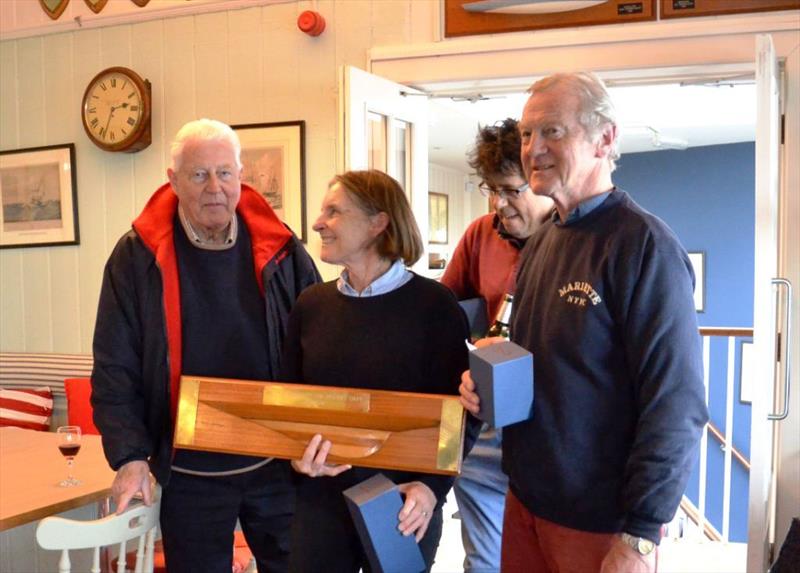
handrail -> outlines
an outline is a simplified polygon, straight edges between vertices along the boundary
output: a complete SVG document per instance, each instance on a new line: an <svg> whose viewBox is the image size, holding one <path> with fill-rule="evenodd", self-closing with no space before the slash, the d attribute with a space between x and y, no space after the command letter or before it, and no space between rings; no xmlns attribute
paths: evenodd
<svg viewBox="0 0 800 573"><path fill-rule="evenodd" d="M726 437L710 420L707 424L710 433L724 446L726 445ZM731 444L731 453L744 467L749 473L751 465L748 460Z"/></svg>
<svg viewBox="0 0 800 573"><path fill-rule="evenodd" d="M744 338L753 336L754 328L732 327L699 327L699 332L701 336L725 336L740 337Z"/></svg>
<svg viewBox="0 0 800 573"><path fill-rule="evenodd" d="M742 338L753 337L753 328L731 327L700 327L699 332L701 336L719 336L738 337ZM709 421L708 428L711 434L724 446L726 445L726 437L713 423ZM751 467L749 462L731 443L731 453L744 467L749 473Z"/></svg>
<svg viewBox="0 0 800 573"><path fill-rule="evenodd" d="M699 511L693 503L684 495L680 503L680 508L696 525L700 525L701 519ZM722 534L710 523L708 519L702 518L703 534L709 539L713 541L722 541Z"/></svg>

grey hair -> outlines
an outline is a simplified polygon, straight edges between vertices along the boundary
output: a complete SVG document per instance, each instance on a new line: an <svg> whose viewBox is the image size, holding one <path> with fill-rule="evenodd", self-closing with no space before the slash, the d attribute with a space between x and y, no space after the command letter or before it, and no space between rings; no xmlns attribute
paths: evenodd
<svg viewBox="0 0 800 573"><path fill-rule="evenodd" d="M237 168L241 168L241 144L238 136L232 128L223 122L205 118L188 122L177 133L171 145L170 151L171 159L171 167L174 171L178 171L181 165L183 152L186 143L191 140L216 141L226 141L232 145L235 155Z"/></svg>
<svg viewBox="0 0 800 573"><path fill-rule="evenodd" d="M603 126L609 124L617 126L617 115L615 107L604 83L597 75L591 72L577 72L575 73L559 73L548 76L534 83L527 91L531 94L547 91L559 86L566 86L573 93L579 97L580 103L580 114L578 120L593 140L601 131ZM616 167L616 162L620 157L618 132L608 158L612 173Z"/></svg>

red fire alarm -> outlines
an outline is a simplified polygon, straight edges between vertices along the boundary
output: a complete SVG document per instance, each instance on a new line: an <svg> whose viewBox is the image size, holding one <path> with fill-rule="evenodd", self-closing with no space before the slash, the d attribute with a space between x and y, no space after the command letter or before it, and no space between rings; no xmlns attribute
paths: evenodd
<svg viewBox="0 0 800 573"><path fill-rule="evenodd" d="M311 36L319 36L325 29L326 24L323 16L318 12L307 10L300 14L297 21L298 28L302 31Z"/></svg>

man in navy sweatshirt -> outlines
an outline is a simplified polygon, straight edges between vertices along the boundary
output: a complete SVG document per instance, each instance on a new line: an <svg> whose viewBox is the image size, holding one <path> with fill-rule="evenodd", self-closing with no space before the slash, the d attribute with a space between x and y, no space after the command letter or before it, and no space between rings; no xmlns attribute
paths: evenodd
<svg viewBox="0 0 800 573"><path fill-rule="evenodd" d="M552 75L533 84L520 122L522 164L534 194L551 197L557 209L552 219L529 239L521 255L511 330L513 340L533 353L535 399L532 419L504 428L503 469L509 476L502 546L502 571L601 571L605 573L654 572L661 526L672 519L685 488L701 432L708 416L704 398L702 354L693 301L694 276L687 254L666 224L637 205L628 194L614 186L611 175L619 158L615 110L603 83L591 73ZM481 408L468 371L461 384L462 404L474 414Z"/></svg>

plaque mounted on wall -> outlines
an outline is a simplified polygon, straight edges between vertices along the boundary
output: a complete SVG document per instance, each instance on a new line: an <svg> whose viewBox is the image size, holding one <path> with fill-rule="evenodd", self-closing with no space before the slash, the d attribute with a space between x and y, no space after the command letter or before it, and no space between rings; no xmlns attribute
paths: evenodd
<svg viewBox="0 0 800 573"><path fill-rule="evenodd" d="M769 11L800 9L800 0L727 0L723 1L717 0L660 0L660 17L665 19L673 18L707 16Z"/></svg>
<svg viewBox="0 0 800 573"><path fill-rule="evenodd" d="M465 430L465 412L456 396L225 379L183 376L181 382L174 445L178 448L300 460L310 439L318 433L333 444L327 459L331 462L386 469L397 469L451 475L460 472Z"/></svg>
<svg viewBox="0 0 800 573"><path fill-rule="evenodd" d="M656 19L656 0L514 0L445 0L445 37L451 37L524 31L566 27L648 21Z"/></svg>

